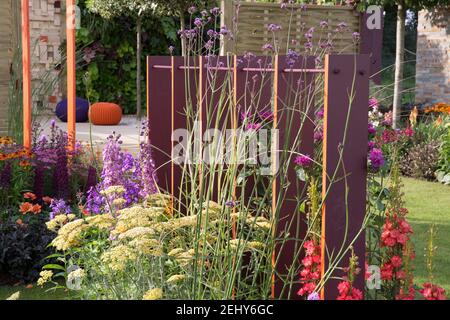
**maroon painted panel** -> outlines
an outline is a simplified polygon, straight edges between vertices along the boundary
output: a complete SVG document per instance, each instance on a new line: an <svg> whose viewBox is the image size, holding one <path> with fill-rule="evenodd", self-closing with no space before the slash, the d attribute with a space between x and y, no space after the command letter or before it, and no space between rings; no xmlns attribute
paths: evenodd
<svg viewBox="0 0 450 320"><path fill-rule="evenodd" d="M198 113L197 95L198 91L199 75L199 60L191 57L189 61L183 57L173 57L174 65L173 94L173 130L182 129L186 129L190 131L192 128L187 127L188 120L190 125L193 121L194 115L190 115L189 121L187 115L188 109L193 111L194 113ZM189 188L185 183L187 181L186 177L183 177L183 168L186 164L181 165L173 164L173 191L174 199L182 199L183 192L188 192ZM185 65L189 67L189 69L184 69ZM172 160L177 156L179 155L173 155ZM174 146L179 142L174 141ZM189 83L189 87L185 85ZM181 212L184 208L180 208Z"/></svg>
<svg viewBox="0 0 450 320"><path fill-rule="evenodd" d="M152 56L147 58L148 77L147 90L148 101L147 101L150 130L150 141L153 147L153 156L156 164L158 181L159 186L164 190L170 191L171 185L171 157L170 152L172 148L171 137L172 130L171 127L172 116L171 107L171 69L158 69L153 66L158 65L171 66L171 58L166 56L156 57L158 56Z"/></svg>
<svg viewBox="0 0 450 320"><path fill-rule="evenodd" d="M364 231L357 237L363 223L366 207L366 194L368 129L369 61L369 55L331 55L326 57L325 92L324 143L323 152L324 156L323 191L324 195L328 192L324 204L322 222L322 253L323 265L325 272L330 262L328 255L334 252L334 256L341 248L347 248L355 238L353 247L363 270L365 261L365 236ZM338 295L337 286L340 280L330 279L325 285L323 294L325 299L336 299ZM356 279L354 286L364 292L364 272L360 272ZM339 267L347 267L350 252L340 261ZM350 107L349 96L353 87L354 98ZM332 275L340 277L344 275L341 271L336 270ZM341 150L344 154L340 162L340 154ZM349 113L348 128L345 127ZM343 139L347 131L346 140Z"/></svg>
<svg viewBox="0 0 450 320"><path fill-rule="evenodd" d="M221 154L209 154L210 148L213 144L214 139L218 139L218 137L210 136L206 136L206 130L218 130L225 135L226 129L232 129L236 110L234 106L233 96L229 94L232 92L234 69L234 61L233 57L203 57L202 60L202 122L205 145L203 152L204 160L209 159L206 157L211 157L212 163L226 166L219 158L224 155L226 140L220 138L222 145ZM214 185L211 190L211 199L215 201L220 201L225 202L232 199L231 195L222 194L221 190L231 190L231 185L223 186L224 180L220 179L219 173L222 170L216 166L214 181ZM213 170L207 170L203 171L204 176L208 174ZM205 176L203 181L211 181L209 176ZM210 165L205 161L204 166Z"/></svg>
<svg viewBox="0 0 450 320"><path fill-rule="evenodd" d="M286 153L280 155L280 169L277 181L277 204L280 208L276 233L278 238L284 238L287 233L292 240L283 240L283 244L276 245L274 256L276 263L276 270L278 275L275 279L273 294L275 298L286 299L300 299L297 293L300 288L299 278L300 266L303 251L301 245L306 233L307 226L303 216L299 211L299 207L306 197L306 185L298 179L293 161L298 153ZM314 115L314 82L315 74L302 72L282 72L287 69L314 69L315 65L314 57L301 57L293 64L289 65L286 57L279 57L278 102L277 128L279 129L280 150L289 150L313 157L314 147L314 124L312 120ZM295 267L295 271L288 277L288 271ZM296 142L298 132L301 140Z"/></svg>
<svg viewBox="0 0 450 320"><path fill-rule="evenodd" d="M382 56L383 34L384 18L383 14L383 10L381 10L381 29L368 29L367 21L370 16L365 12L360 15L360 54L370 54L370 78L377 84L381 84Z"/></svg>

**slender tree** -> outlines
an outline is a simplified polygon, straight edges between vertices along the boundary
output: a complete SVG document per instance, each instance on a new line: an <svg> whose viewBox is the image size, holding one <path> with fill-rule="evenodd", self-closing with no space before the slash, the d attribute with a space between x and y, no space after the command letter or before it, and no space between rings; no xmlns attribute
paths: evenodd
<svg viewBox="0 0 450 320"><path fill-rule="evenodd" d="M398 128L400 124L400 120L402 101L402 93L403 89L402 85L404 66L405 42L405 31L407 10L412 9L410 10L432 9L442 5L442 6L450 4L448 0L369 0L366 4L375 4L385 6L396 6L397 8L396 46L396 54L395 71L394 86L393 109L393 127Z"/></svg>

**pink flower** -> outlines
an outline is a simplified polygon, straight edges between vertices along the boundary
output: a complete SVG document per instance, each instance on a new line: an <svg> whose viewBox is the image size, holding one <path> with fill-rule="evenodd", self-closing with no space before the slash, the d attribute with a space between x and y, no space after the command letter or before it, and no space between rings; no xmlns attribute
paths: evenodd
<svg viewBox="0 0 450 320"><path fill-rule="evenodd" d="M397 268L401 266L402 264L402 258L396 255L391 258L391 263L393 267Z"/></svg>

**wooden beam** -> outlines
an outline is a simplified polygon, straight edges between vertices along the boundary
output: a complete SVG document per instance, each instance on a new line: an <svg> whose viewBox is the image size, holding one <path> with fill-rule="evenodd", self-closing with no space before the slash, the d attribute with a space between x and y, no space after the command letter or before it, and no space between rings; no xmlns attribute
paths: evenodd
<svg viewBox="0 0 450 320"><path fill-rule="evenodd" d="M29 0L21 0L21 13L22 35L22 57L23 79L23 145L27 150L31 150L31 144L32 118L31 120L32 112L32 99L31 82L30 41L29 14Z"/></svg>

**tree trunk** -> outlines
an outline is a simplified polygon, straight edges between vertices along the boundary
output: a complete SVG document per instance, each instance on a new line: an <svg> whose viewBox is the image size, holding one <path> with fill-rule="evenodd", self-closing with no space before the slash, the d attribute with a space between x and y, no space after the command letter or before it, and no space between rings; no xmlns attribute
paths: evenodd
<svg viewBox="0 0 450 320"><path fill-rule="evenodd" d="M185 30L185 25L184 14L182 10L181 9L179 14L180 22L180 31L183 33ZM181 39L181 50L183 58L187 53L186 42L186 38L182 36Z"/></svg>
<svg viewBox="0 0 450 320"><path fill-rule="evenodd" d="M137 22L137 48L136 53L137 65L136 86L136 93L137 97L136 104L136 109L137 107L136 113L137 119L139 120L141 119L142 97L141 92L142 94L141 85L141 74L142 70L141 63L142 48L141 41L142 25L142 21L141 17L138 17Z"/></svg>
<svg viewBox="0 0 450 320"><path fill-rule="evenodd" d="M405 32L406 10L405 6L404 1L400 1L398 5L397 12L397 19L396 42L396 52L395 75L394 91L393 104L393 128L395 129L400 126L400 119L402 103L402 87L404 64Z"/></svg>

